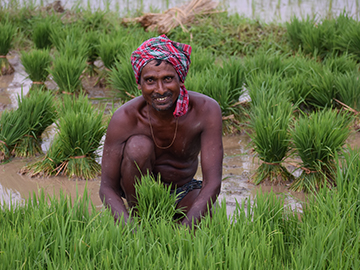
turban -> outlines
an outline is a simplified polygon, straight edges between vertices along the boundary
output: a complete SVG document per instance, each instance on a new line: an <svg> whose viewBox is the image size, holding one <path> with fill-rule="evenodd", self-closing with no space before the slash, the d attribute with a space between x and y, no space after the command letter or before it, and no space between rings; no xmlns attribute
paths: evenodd
<svg viewBox="0 0 360 270"><path fill-rule="evenodd" d="M141 44L131 55L131 62L135 76L136 82L139 83L141 71L146 64L152 60L157 59L166 61L172 64L178 75L181 82L184 83L191 61L190 62L191 46L189 45L172 41L165 35L160 35L162 36L152 38ZM180 92L173 115L177 117L184 115L188 111L189 96L185 86L180 86Z"/></svg>

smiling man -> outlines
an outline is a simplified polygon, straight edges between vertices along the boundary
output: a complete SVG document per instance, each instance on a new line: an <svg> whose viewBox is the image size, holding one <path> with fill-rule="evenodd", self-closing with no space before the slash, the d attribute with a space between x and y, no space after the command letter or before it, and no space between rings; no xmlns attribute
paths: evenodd
<svg viewBox="0 0 360 270"><path fill-rule="evenodd" d="M191 46L175 42L163 35L146 41L132 53L131 60L138 87L142 92L142 96L137 97L121 106L114 114L108 127L102 158L102 171L100 191L100 197L106 206L110 207L116 221L123 215L125 222L130 218L122 198L127 200L129 207L136 205L135 189L134 185L137 178L149 171L155 175L160 174L162 182L166 185L170 184L176 189L178 196L177 206L185 209L186 217L181 222L186 225L191 225L192 219L196 224L217 199L221 186L223 153L222 138L222 120L220 107L216 101L207 96L186 90L184 83L190 64ZM198 167L198 158L200 152L203 181L193 179Z"/></svg>

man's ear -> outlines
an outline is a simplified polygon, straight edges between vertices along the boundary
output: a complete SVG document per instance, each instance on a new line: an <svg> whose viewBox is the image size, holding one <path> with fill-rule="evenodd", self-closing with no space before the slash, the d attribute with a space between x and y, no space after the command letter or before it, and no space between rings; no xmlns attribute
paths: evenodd
<svg viewBox="0 0 360 270"><path fill-rule="evenodd" d="M138 89L141 90L141 85L139 84L137 84Z"/></svg>
<svg viewBox="0 0 360 270"><path fill-rule="evenodd" d="M181 87L185 86L183 85L185 84L181 82L179 83Z"/></svg>

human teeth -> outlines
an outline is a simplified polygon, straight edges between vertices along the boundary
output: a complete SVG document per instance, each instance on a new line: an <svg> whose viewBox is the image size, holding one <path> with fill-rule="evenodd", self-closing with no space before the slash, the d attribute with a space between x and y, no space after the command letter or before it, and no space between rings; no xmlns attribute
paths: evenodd
<svg viewBox="0 0 360 270"><path fill-rule="evenodd" d="M159 101L162 101L166 99L165 97L163 98L158 98Z"/></svg>

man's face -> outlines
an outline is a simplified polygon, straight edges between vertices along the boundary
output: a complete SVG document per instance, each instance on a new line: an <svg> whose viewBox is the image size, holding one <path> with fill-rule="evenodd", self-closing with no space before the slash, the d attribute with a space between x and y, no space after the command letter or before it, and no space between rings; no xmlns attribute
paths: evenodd
<svg viewBox="0 0 360 270"><path fill-rule="evenodd" d="M184 85L180 81L177 73L173 66L169 63L163 60L159 66L156 61L151 61L147 64L146 64L142 70L140 80L140 84L138 84L138 88L142 91L143 96L148 103L152 105L152 107L159 111L162 111L175 108L177 99L179 95L180 91L180 86Z"/></svg>

